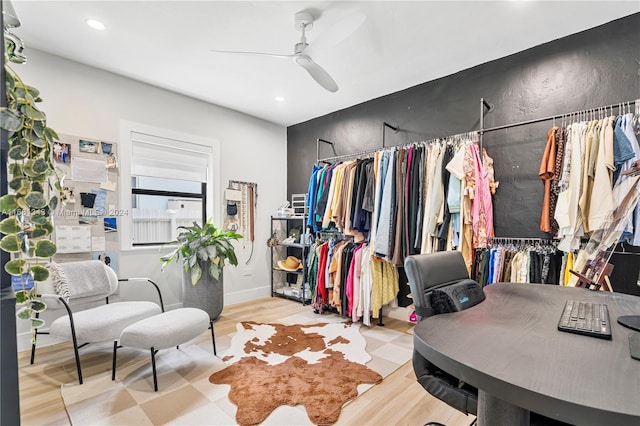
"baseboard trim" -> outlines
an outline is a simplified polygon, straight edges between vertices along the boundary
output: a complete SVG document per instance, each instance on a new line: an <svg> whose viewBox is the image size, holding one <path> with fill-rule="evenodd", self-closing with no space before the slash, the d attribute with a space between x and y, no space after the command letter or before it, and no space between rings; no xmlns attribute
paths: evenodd
<svg viewBox="0 0 640 426"><path fill-rule="evenodd" d="M271 286L264 286L262 287L253 288L251 289L232 292L228 292L224 294L224 304L228 305L245 302L253 300L271 296Z"/></svg>

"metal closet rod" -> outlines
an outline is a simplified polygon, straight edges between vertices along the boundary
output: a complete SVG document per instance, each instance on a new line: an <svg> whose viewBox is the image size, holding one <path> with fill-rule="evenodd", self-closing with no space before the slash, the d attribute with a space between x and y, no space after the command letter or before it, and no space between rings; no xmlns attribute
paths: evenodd
<svg viewBox="0 0 640 426"><path fill-rule="evenodd" d="M521 241L544 242L556 242L559 240L552 238L545 238L533 237L529 238L515 237L487 237L488 240L492 242L498 242Z"/></svg>
<svg viewBox="0 0 640 426"><path fill-rule="evenodd" d="M617 108L622 108L626 106L635 105L636 100L628 101L604 106L596 107L583 110L560 114L514 123L483 129L479 130L480 134L526 125L557 119L570 116L594 112L602 110Z"/></svg>
<svg viewBox="0 0 640 426"><path fill-rule="evenodd" d="M317 138L317 157L316 163L324 162L341 158L345 158L350 157L354 155L363 155L370 152L364 152L351 154L347 154L340 156L338 156L336 151L334 142L326 140L327 139ZM320 156L320 143L324 143L330 145L332 149L334 156L321 159ZM382 125L382 148L385 148L385 129L387 128L392 129L396 133L400 130L399 126L395 126L383 120ZM378 148L372 152L375 152L381 148Z"/></svg>
<svg viewBox="0 0 640 426"><path fill-rule="evenodd" d="M318 164L320 162L325 162L329 163L333 161L343 159L363 156L375 153L384 148L375 148L377 149L372 149L348 154L338 155L332 157L328 157L321 159L318 160Z"/></svg>
<svg viewBox="0 0 640 426"><path fill-rule="evenodd" d="M479 130L433 139L425 143L428 143L463 136L474 132L478 133L481 151L483 146L482 136L485 133L547 121L575 115L584 114L601 110L620 108L637 104L635 100L627 101L609 105L597 107L566 113L502 125L484 129L484 115L491 112L495 109L494 105L481 98L480 101L480 128ZM371 154L386 148L385 141L386 128L390 128L397 133L400 128L383 121L382 126L382 147L349 154L339 155L336 154L335 146L333 142L320 138L317 139L317 163L324 162L329 162L337 160L367 155ZM331 145L334 155L333 157L320 158L320 142ZM413 142L407 144L395 146L399 148L411 145L418 142Z"/></svg>
<svg viewBox="0 0 640 426"><path fill-rule="evenodd" d="M334 143L331 141L326 140L321 138L317 138L317 163L319 163L324 160L320 160L320 143L324 143L330 145L334 154L334 156L337 156Z"/></svg>
<svg viewBox="0 0 640 426"><path fill-rule="evenodd" d="M318 163L323 162L330 162L338 160L369 155L388 148L394 148L399 149L407 147L412 145L423 144L428 144L446 140L464 137L468 137L473 134L478 135L478 131L474 130L473 131L460 133L458 134L435 138L429 140L423 141L417 141L391 147L379 147L377 148L348 154L338 155L331 157L327 157L322 159L318 159Z"/></svg>

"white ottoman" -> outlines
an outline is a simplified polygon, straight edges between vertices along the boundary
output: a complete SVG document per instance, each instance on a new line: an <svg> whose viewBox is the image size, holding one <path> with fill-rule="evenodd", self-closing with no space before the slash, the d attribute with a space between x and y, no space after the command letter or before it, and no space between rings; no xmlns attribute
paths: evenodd
<svg viewBox="0 0 640 426"><path fill-rule="evenodd" d="M198 336L210 327L213 345L214 355L217 355L213 322L205 311L194 308L181 308L156 315L137 322L125 328L120 335L119 339L114 341L112 373L112 380L115 380L117 349L123 347L130 347L140 349L150 350L152 365L154 385L154 390L158 391L155 361L155 355L158 350L180 345Z"/></svg>

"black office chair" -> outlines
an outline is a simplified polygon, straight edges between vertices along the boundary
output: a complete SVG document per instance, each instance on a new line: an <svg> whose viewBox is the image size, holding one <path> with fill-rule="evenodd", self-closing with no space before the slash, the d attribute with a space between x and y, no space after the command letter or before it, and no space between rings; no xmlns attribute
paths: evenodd
<svg viewBox="0 0 640 426"><path fill-rule="evenodd" d="M414 302L416 313L421 320L435 314L431 301L431 297L434 290L462 282L469 279L468 272L462 254L457 251L447 251L406 257L404 264ZM432 395L463 413L477 415L477 389L463 382L429 362L414 349L413 356L413 367L419 383ZM429 423L428 425L437 426L439 423Z"/></svg>
<svg viewBox="0 0 640 426"><path fill-rule="evenodd" d="M434 290L459 283L476 282L469 279L468 272L461 252L455 251L447 251L406 257L404 264L415 306L415 310L420 320L441 312L432 302L432 297ZM447 373L428 361L414 349L413 354L413 367L418 381L430 394L465 414L477 415L478 389ZM568 424L533 413L529 416L531 425L540 426L559 426ZM424 426L444 426L438 423L431 422Z"/></svg>

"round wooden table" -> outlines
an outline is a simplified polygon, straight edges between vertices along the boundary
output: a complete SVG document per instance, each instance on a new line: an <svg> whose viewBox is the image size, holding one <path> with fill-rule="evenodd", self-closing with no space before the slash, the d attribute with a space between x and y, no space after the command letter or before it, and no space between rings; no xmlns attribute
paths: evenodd
<svg viewBox="0 0 640 426"><path fill-rule="evenodd" d="M429 317L419 323L414 330L414 347L425 358L440 368L479 389L478 422L480 426L517 425L529 425L529 410L548 417L579 425L640 425L640 361L630 358L628 337L633 331L618 324L615 319L622 315L640 315L640 297L617 293L594 292L585 289L538 284L499 283L485 287L486 301L464 311ZM567 300L603 303L607 305L610 316L612 339L608 340L558 331L557 325Z"/></svg>

